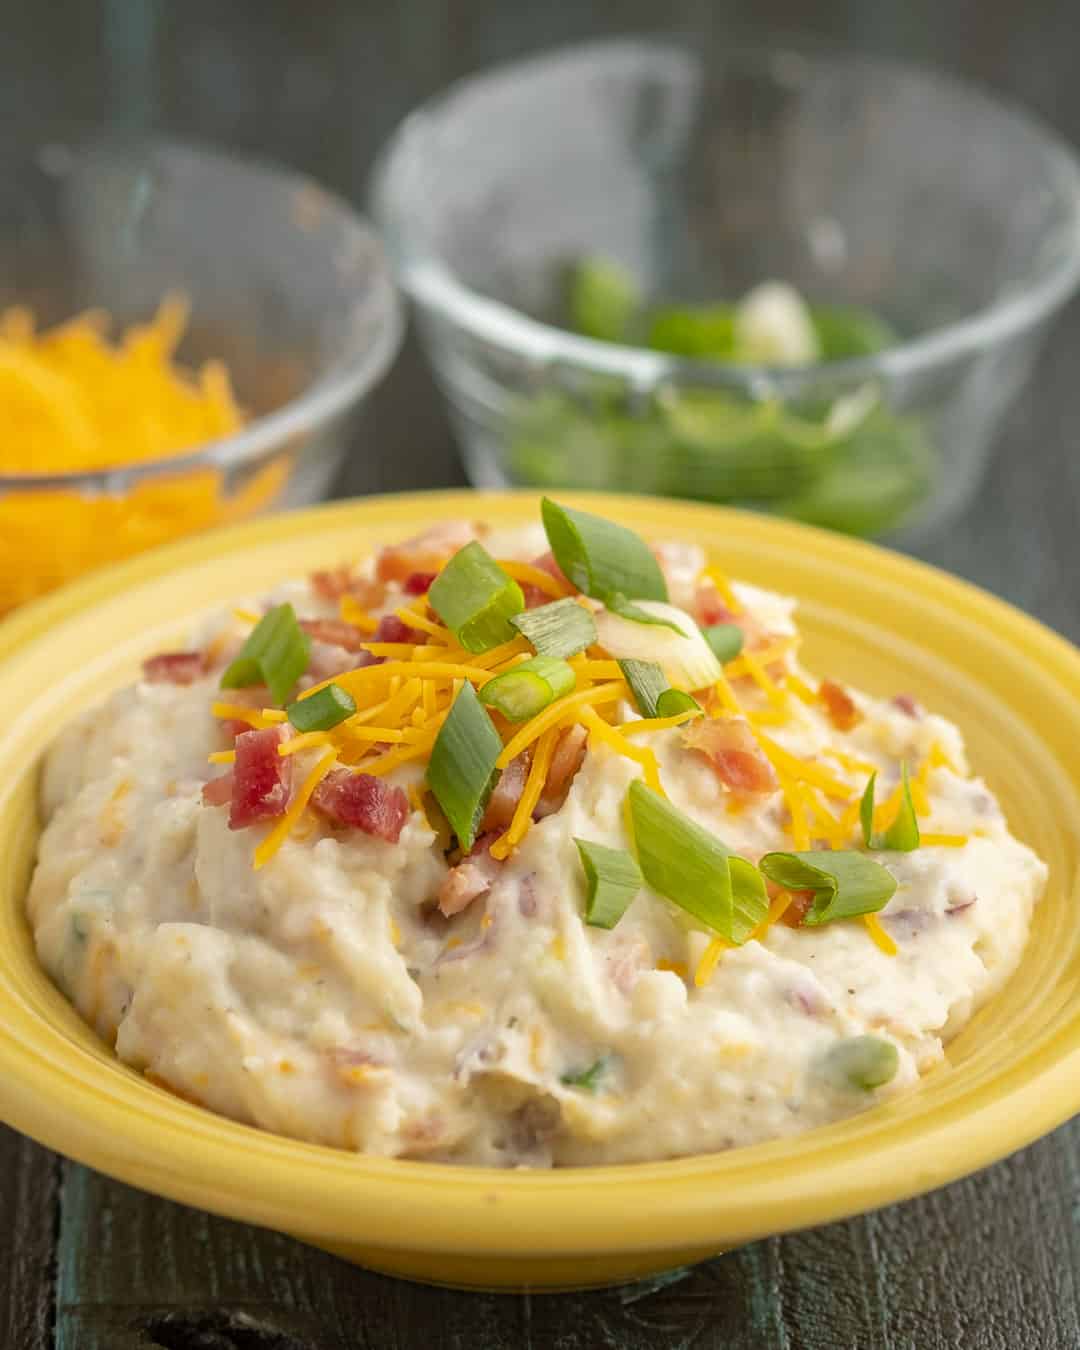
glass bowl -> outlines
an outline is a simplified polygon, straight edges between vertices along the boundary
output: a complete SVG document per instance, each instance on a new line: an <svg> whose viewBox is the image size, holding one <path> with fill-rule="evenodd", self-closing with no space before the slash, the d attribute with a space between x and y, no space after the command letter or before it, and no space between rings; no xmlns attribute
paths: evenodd
<svg viewBox="0 0 1080 1350"><path fill-rule="evenodd" d="M620 489L734 502L857 533L878 534L938 522L964 505L976 488L995 429L1031 368L1049 318L1073 291L1080 273L1080 171L1073 152L1033 119L949 78L854 55L736 50L710 60L677 43L621 39L557 53L465 81L410 116L383 150L373 182L373 209L421 324L474 483ZM582 338L559 327L568 262L602 256L627 270L646 297L701 301L734 299L765 280L785 280L812 302L870 310L900 336L880 353L795 368L719 364Z"/></svg>
<svg viewBox="0 0 1080 1350"><path fill-rule="evenodd" d="M390 364L403 332L400 307L378 237L352 209L302 176L227 155L165 142L60 134L2 160L4 190L0 195L0 306L28 305L42 328L94 306L109 312L116 329L149 319L166 293L181 292L190 303L190 322L176 359L189 368L215 357L224 362L249 419L238 433L173 457L70 474L0 474L0 613L92 567L193 531L278 507L308 504L324 495L347 450L346 425Z"/></svg>

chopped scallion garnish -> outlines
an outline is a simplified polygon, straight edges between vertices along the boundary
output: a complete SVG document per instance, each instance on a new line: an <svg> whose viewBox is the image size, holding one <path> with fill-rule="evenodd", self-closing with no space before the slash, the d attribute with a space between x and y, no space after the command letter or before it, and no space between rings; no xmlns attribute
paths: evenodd
<svg viewBox="0 0 1080 1350"><path fill-rule="evenodd" d="M335 682L317 690L306 698L289 704L286 710L290 723L301 733L329 730L357 712L356 705L351 695Z"/></svg>
<svg viewBox="0 0 1080 1350"><path fill-rule="evenodd" d="M657 702L661 694L669 688L669 681L661 666L655 662L628 658L617 662L634 697L635 702L642 717L649 719L659 716Z"/></svg>
<svg viewBox="0 0 1080 1350"><path fill-rule="evenodd" d="M771 852L762 857L759 864L761 872L768 878L788 890L808 890L814 892L814 900L803 921L804 925L815 926L840 919L851 918L881 910L896 891L897 883L892 873L860 852L836 850L799 852Z"/></svg>
<svg viewBox="0 0 1080 1350"><path fill-rule="evenodd" d="M481 705L471 684L466 682L459 693L433 745L427 771L428 785L454 831L460 846L466 852L472 848L481 819L498 777L496 761L503 748L501 740L489 716Z"/></svg>
<svg viewBox="0 0 1080 1350"><path fill-rule="evenodd" d="M242 688L259 684L266 684L275 703L283 703L307 667L310 654L310 639L300 627L291 604L285 603L270 610L262 617L248 636L236 657L222 673L220 688Z"/></svg>
<svg viewBox="0 0 1080 1350"><path fill-rule="evenodd" d="M871 1091L891 1081L899 1070L899 1056L895 1044L877 1036L862 1035L843 1040L831 1048L825 1057L824 1066L826 1076L837 1086L865 1091Z"/></svg>
<svg viewBox="0 0 1080 1350"><path fill-rule="evenodd" d="M473 541L455 553L429 587L428 601L464 649L473 653L482 653L514 637L515 632L509 620L524 609L524 598L520 586L504 572L478 541Z"/></svg>
<svg viewBox="0 0 1080 1350"><path fill-rule="evenodd" d="M510 622L531 644L538 654L563 659L583 651L597 640L597 628L592 614L574 599L567 597L515 615Z"/></svg>
<svg viewBox="0 0 1080 1350"><path fill-rule="evenodd" d="M633 603L619 592L608 597L606 607L610 612L626 620L643 625L666 628L681 636L685 635L681 627L670 618L648 612L643 606Z"/></svg>
<svg viewBox="0 0 1080 1350"><path fill-rule="evenodd" d="M480 701L502 713L509 721L516 723L527 721L542 711L554 701L574 689L576 679L574 671L565 661L551 657L538 655L493 678L484 685L480 693Z"/></svg>
<svg viewBox="0 0 1080 1350"><path fill-rule="evenodd" d="M586 840L575 838L585 875L587 886L585 921L592 926L609 929L615 926L643 885L642 874L632 855L624 850L611 848Z"/></svg>
<svg viewBox="0 0 1080 1350"><path fill-rule="evenodd" d="M741 628L733 624L717 624L705 627L702 631L709 646L720 662L724 664L734 659L741 652L744 642L744 634Z"/></svg>
<svg viewBox="0 0 1080 1350"><path fill-rule="evenodd" d="M691 695L681 690L670 688L663 691L656 700L656 712L658 717L666 718L689 712L699 715L704 714L701 705Z"/></svg>
<svg viewBox="0 0 1080 1350"><path fill-rule="evenodd" d="M625 527L592 514L561 506L545 497L542 502L542 519L551 549L561 570L577 589L607 604L614 597L666 601L667 586L658 563L645 541Z"/></svg>
<svg viewBox="0 0 1080 1350"><path fill-rule="evenodd" d="M876 850L913 851L920 846L920 830L911 794L907 765L904 761L901 765L901 797L896 817L883 834L876 834L873 829L874 800L876 773L870 776L860 804L860 819L865 847Z"/></svg>
<svg viewBox="0 0 1080 1350"><path fill-rule="evenodd" d="M747 861L736 856L716 837L650 790L640 781L634 781L629 790L631 819L640 868L649 886L737 946L747 940L769 910L763 876Z"/></svg>
<svg viewBox="0 0 1080 1350"><path fill-rule="evenodd" d="M611 1056L603 1055L586 1068L581 1070L570 1071L561 1075L560 1082L565 1085L579 1088L591 1092L595 1092L611 1067Z"/></svg>

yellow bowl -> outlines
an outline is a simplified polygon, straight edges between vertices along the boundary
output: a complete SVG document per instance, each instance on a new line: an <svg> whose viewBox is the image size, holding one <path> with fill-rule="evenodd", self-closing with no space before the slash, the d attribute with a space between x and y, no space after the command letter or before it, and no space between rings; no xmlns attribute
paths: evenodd
<svg viewBox="0 0 1080 1350"><path fill-rule="evenodd" d="M440 493L352 502L256 522L183 542L98 573L16 615L0 628L0 764L0 1116L27 1134L115 1177L177 1200L287 1232L362 1264L409 1277L466 1286L554 1288L612 1282L687 1263L765 1235L831 1220L907 1197L969 1173L1036 1139L1080 1109L1080 754L1080 652L1038 624L971 586L877 548L786 522L684 503L606 496L575 499L652 536L699 542L730 573L800 597L808 664L881 693L909 690L962 726L975 767L1001 796L1014 830L1049 862L1052 875L1019 970L1003 991L948 1048L948 1061L906 1098L794 1139L671 1162L543 1172L474 1169L370 1158L272 1136L188 1105L124 1067L82 1022L37 966L22 904L34 853L36 771L43 751L62 721L134 676L142 656L177 641L197 612L320 565L359 555L441 518L468 516L508 523L536 520L536 498L525 494Z"/></svg>

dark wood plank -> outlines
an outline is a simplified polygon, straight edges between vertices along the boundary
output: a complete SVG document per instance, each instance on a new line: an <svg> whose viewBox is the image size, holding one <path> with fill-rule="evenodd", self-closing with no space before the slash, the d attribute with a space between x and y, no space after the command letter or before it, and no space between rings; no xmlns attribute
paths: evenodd
<svg viewBox="0 0 1080 1350"><path fill-rule="evenodd" d="M14 1350L45 1350L52 1342L54 1263L60 1161L53 1154L0 1125L0 1346Z"/></svg>

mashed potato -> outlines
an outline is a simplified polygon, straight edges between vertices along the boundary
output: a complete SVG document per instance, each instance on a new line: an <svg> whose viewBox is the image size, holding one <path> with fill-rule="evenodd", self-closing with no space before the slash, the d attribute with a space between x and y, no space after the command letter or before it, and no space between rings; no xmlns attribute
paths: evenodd
<svg viewBox="0 0 1080 1350"><path fill-rule="evenodd" d="M696 549L658 549L672 600L706 623L721 613L742 629L751 659L728 662L725 685L737 707L705 704L710 719L749 726L765 781L749 793L678 724L647 731L631 743L652 752L669 802L748 860L795 847L861 847L856 809L870 770L878 771L878 802L896 801L901 760L909 765L924 842L916 851L879 854L899 884L876 917L793 927L781 893L751 940L733 947L646 886L610 931L584 922L585 883L575 838L627 849L626 790L645 771L600 732L567 716L559 774L515 848L490 851L515 806L462 858L425 784L425 755L402 756L377 776L399 817L373 830L308 806L260 868L252 857L278 821L231 829L229 802L209 789L239 727L211 710L220 699L257 709L269 701L219 690L220 668L243 640L254 616L230 611L205 623L190 652L148 663L148 677L67 727L48 756L43 783L44 831L28 904L40 960L90 1024L151 1080L215 1111L284 1135L374 1154L501 1166L590 1164L671 1158L795 1134L907 1091L942 1058L942 1046L1015 969L1047 870L1011 833L991 792L968 772L959 732L906 697L881 701L812 680L799 666L792 602L749 586L709 579ZM421 576L461 540L438 532L366 564L286 585L248 609L290 601L314 638L307 684L357 666L373 622L406 604L431 624ZM528 532L484 540L497 558L535 561L545 542ZM326 751L317 738L292 757L292 801ZM861 1051L891 1046L887 1082L857 1072ZM454 693L445 679L403 725L416 727ZM603 711L616 728L640 717L628 693ZM423 739L365 746L359 769ZM399 628L376 635L439 642L439 634Z"/></svg>

